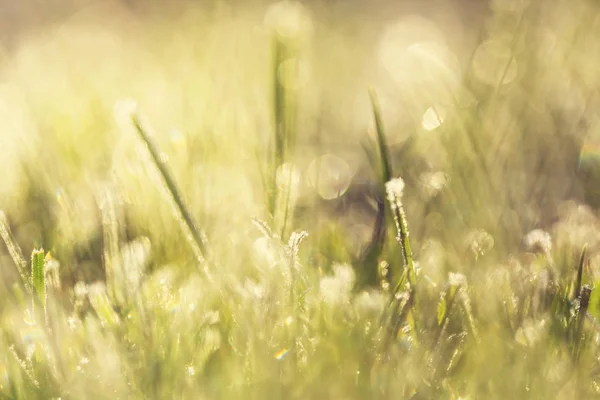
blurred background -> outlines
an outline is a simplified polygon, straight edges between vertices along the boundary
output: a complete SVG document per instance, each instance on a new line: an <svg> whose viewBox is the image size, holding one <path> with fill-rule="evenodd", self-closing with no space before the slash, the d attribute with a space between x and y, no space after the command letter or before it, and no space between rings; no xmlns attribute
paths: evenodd
<svg viewBox="0 0 600 400"><path fill-rule="evenodd" d="M598 230L595 209L598 205L598 104L600 15L593 1L548 0L306 1L295 3L258 1L152 1L0 0L0 203L26 255L34 246L43 246L62 262L66 282L102 280L102 238L100 205L107 192L118 201L120 226L126 238L149 237L156 262L190 263L178 223L126 115L133 100L153 128L154 136L193 211L223 263L239 264L253 253L251 238L259 236L250 221L253 216L268 220L262 179L273 129L273 79L278 80L293 101L296 147L289 158L295 190L293 228L310 231L314 250L309 256L328 265L334 260L356 260L370 243L377 212L377 176L362 147L373 139L373 117L367 89L373 87L380 100L395 173L406 180L404 200L417 258L430 264L431 279L445 278L449 265L475 273L496 265L498 257L520 251L523 235L534 229L552 230L560 246L577 248ZM282 37L292 54L273 68L273 36ZM18 278L12 268L2 268L6 288ZM11 264L3 248L1 265ZM437 247L452 249L440 256Z"/></svg>

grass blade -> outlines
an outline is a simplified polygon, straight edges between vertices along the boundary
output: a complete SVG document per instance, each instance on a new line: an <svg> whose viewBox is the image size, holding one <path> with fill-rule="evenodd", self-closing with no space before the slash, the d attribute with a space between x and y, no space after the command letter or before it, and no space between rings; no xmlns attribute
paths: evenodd
<svg viewBox="0 0 600 400"><path fill-rule="evenodd" d="M581 252L579 259L577 274L573 295L573 298L579 298L582 286L583 270L585 264L585 260L587 247L585 246L584 246Z"/></svg>
<svg viewBox="0 0 600 400"><path fill-rule="evenodd" d="M383 198L385 183L392 179L392 169L382 116L379 101L373 89L370 89L369 92L375 124L377 141L376 146L378 150L380 164L378 168L377 164L377 152L372 149L370 140L365 140L361 144L373 169L378 172L380 191ZM362 265L362 273L364 277L361 281L366 285L373 285L377 283L377 269L380 256L383 250L387 229L384 201L378 201L376 218L370 241L364 252L360 258Z"/></svg>
<svg viewBox="0 0 600 400"><path fill-rule="evenodd" d="M105 190L100 201L103 244L103 258L107 289L110 298L120 304L124 304L125 282L119 244L119 221L118 223L116 200L112 195L110 190Z"/></svg>
<svg viewBox="0 0 600 400"><path fill-rule="evenodd" d="M273 148L271 172L271 186L268 193L269 214L274 219L277 205L277 168L284 163L285 159L286 142L285 133L285 89L281 83L278 74L280 65L284 61L285 51L284 45L278 37L273 38L273 61L272 68L273 90L273 121L274 125Z"/></svg>
<svg viewBox="0 0 600 400"><path fill-rule="evenodd" d="M381 165L380 175L381 179L382 189L384 184L392 179L393 175L392 168L386 136L382 117L380 104L374 89L370 88L369 93L374 116L377 140Z"/></svg>
<svg viewBox="0 0 600 400"><path fill-rule="evenodd" d="M134 126L141 139L146 145L151 155L153 161L160 173L166 186L168 189L183 220L190 231L194 242L202 258L206 258L207 252L206 245L200 230L194 220L191 213L185 203L182 195L170 170L165 162L161 157L157 146L152 139L143 126L138 116L133 114L131 118Z"/></svg>
<svg viewBox="0 0 600 400"><path fill-rule="evenodd" d="M36 249L32 251L31 262L32 274L31 272L32 279L34 298L37 298L45 313L46 311L46 295L45 272L45 254L43 249Z"/></svg>
<svg viewBox="0 0 600 400"><path fill-rule="evenodd" d="M14 239L4 212L0 210L0 235L4 241L21 277L26 290L31 293L32 290L30 277L27 272L28 266L21 249Z"/></svg>
<svg viewBox="0 0 600 400"><path fill-rule="evenodd" d="M438 324L435 335L432 348L434 348L438 344L447 322L450 314L454 305L456 296L461 287L460 285L450 285L443 295L438 308L438 313L437 318Z"/></svg>

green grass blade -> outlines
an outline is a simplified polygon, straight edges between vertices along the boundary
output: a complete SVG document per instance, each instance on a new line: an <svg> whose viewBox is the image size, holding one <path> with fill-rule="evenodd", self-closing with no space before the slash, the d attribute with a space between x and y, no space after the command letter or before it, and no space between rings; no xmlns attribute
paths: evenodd
<svg viewBox="0 0 600 400"><path fill-rule="evenodd" d="M32 274L31 272L34 295L37 299L41 305L45 313L46 307L46 295L45 272L45 254L43 249L35 249L32 253L31 262Z"/></svg>
<svg viewBox="0 0 600 400"><path fill-rule="evenodd" d="M405 184L401 178L396 178L386 183L385 188L390 208L393 215L395 225L398 233L397 240L401 246L404 260L404 265L408 272L408 280L412 288L414 288L416 284L416 270L414 264L410 243L408 225L402 202L402 192Z"/></svg>
<svg viewBox="0 0 600 400"><path fill-rule="evenodd" d="M438 306L438 310L437 319L438 325L436 331L435 336L432 348L438 345L441 335L446 325L449 316L455 302L455 298L461 287L460 285L450 285L444 293L442 297Z"/></svg>
<svg viewBox="0 0 600 400"><path fill-rule="evenodd" d="M581 252L579 259L578 267L573 296L574 298L578 298L580 296L581 286L582 288L583 271L585 263L586 252L587 248L588 247L584 246Z"/></svg>
<svg viewBox="0 0 600 400"><path fill-rule="evenodd" d="M393 178L393 174L391 161L389 153L383 120L382 118L381 109L378 98L374 90L372 87L369 91L370 98L372 106L375 123L376 133L380 159L381 163L381 168L380 173L382 188L384 184Z"/></svg>
<svg viewBox="0 0 600 400"><path fill-rule="evenodd" d="M292 68L287 68L298 56L297 51L289 40L275 31L273 35L272 58L273 102L273 118L274 130L271 179L271 188L269 192L269 212L274 221L276 231L280 232L280 236L284 238L291 227L290 219L293 214L293 209L290 186L283 185L287 190L279 190L279 186L283 182L277 182L278 169L282 167L293 155L297 136L297 94L293 84L297 79L297 72Z"/></svg>
<svg viewBox="0 0 600 400"><path fill-rule="evenodd" d="M271 163L271 185L269 189L268 198L269 212L272 218L275 218L277 203L277 168L284 163L285 159L286 140L285 135L285 113L286 109L285 104L285 89L281 83L278 74L280 65L284 60L285 50L284 45L278 37L274 37L273 42L272 70L273 88L273 118L274 128L272 156Z"/></svg>
<svg viewBox="0 0 600 400"><path fill-rule="evenodd" d="M382 116L379 101L373 89L370 89L369 92L375 124L376 132L376 142L377 152L372 149L370 140L365 140L361 144L372 167L376 171L380 179L379 184L382 197L385 197L385 183L392 179L392 169ZM385 207L383 201L378 202L377 213L375 223L370 241L364 252L360 257L362 265L363 284L370 285L377 283L377 268L380 256L383 250L387 229ZM376 166L378 158L381 165ZM379 157L376 156L378 151Z"/></svg>
<svg viewBox="0 0 600 400"><path fill-rule="evenodd" d="M13 260L22 279L24 285L27 291L31 292L32 290L30 277L27 272L28 266L20 247L14 239L4 212L0 210L0 235L5 243L10 255Z"/></svg>
<svg viewBox="0 0 600 400"><path fill-rule="evenodd" d="M100 204L103 244L103 258L107 289L110 298L120 304L124 304L125 283L119 245L119 224L117 214L116 200L109 190L105 190Z"/></svg>
<svg viewBox="0 0 600 400"><path fill-rule="evenodd" d="M164 160L160 156L159 149L142 124L138 116L133 113L132 118L133 125L142 140L146 145L151 155L153 161L160 173L166 186L168 189L175 203L177 209L182 217L185 224L191 233L193 240L196 245L201 257L205 258L207 255L206 245L200 230L194 220L191 213L186 205L182 194L179 189L174 177Z"/></svg>

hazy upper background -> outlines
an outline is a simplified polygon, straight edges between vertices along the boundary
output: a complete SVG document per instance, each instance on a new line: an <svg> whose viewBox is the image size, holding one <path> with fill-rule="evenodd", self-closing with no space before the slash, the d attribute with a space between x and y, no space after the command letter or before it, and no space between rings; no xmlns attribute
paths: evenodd
<svg viewBox="0 0 600 400"><path fill-rule="evenodd" d="M184 11L191 5L201 5L207 7L229 6L233 8L264 6L270 3L264 0L218 1L171 0L167 2L148 0L24 0L15 1L7 0L0 0L0 36L4 42L11 46L15 45L23 35L39 32L61 23L89 7L111 9L115 12L138 14L143 13L164 14L165 18ZM481 27L485 17L489 12L489 2L485 0L328 0L307 0L301 2L316 11L316 17L325 21L338 21L350 18L358 23L379 23L384 24L391 21L399 15L410 13L419 13L440 22L455 35L464 32L477 32ZM98 18L110 20L110 16L99 13Z"/></svg>
<svg viewBox="0 0 600 400"><path fill-rule="evenodd" d="M172 1L167 2L17 1L1 0L0 27L4 50L0 71L0 144L3 148L2 167L7 172L0 183L0 205L13 220L18 239L25 247L37 244L57 248L63 260L74 258L97 260L92 251L100 233L96 200L98 188L109 182L125 200L131 234L142 232L161 247L160 235L180 234L169 208L164 205L137 155L135 135L125 134L117 119L122 98L134 98L155 127L158 141L194 210L212 240L241 241L248 232L230 227L246 226L250 216L266 217L258 162L270 152L266 142L272 133L272 35L281 25L299 35L298 54L285 65L277 66L277 78L293 69L298 79L290 89L298 101L298 150L294 161L305 177L311 163L324 153L334 154L329 172L336 186L335 197L301 181L297 226L314 232L312 200L319 199L326 216L344 215L339 220L361 248L369 239L374 217L365 186L375 181L360 144L374 124L366 88L373 86L380 97L396 171L413 191L405 201L415 240L439 235L445 243L460 242L473 230L483 229L495 235L497 248L518 244L525 233L539 227L550 229L565 212L565 201L595 205L597 142L588 138L597 126L594 103L600 76L597 69L599 21L593 2L537 1L383 1L304 1L301 13L281 13L267 1L212 2ZM438 196L440 183L431 178L448 175L449 195ZM59 244L72 243L84 250L61 249ZM163 253L178 252L165 244Z"/></svg>

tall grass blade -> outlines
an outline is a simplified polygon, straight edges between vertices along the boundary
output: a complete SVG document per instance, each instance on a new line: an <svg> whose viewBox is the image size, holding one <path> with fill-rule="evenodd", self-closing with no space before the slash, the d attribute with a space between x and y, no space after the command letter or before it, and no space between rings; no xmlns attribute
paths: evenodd
<svg viewBox="0 0 600 400"><path fill-rule="evenodd" d="M382 117L381 109L379 101L374 89L369 90L370 99L372 106L375 123L377 142L379 153L379 158L381 163L380 168L380 180L382 191L386 182L390 181L393 177L392 166L385 131L385 129Z"/></svg>
<svg viewBox="0 0 600 400"><path fill-rule="evenodd" d="M583 271L585 263L586 256L587 246L583 246L579 259L577 274L574 287L573 298L579 298L581 290L582 284L583 275Z"/></svg>
<svg viewBox="0 0 600 400"><path fill-rule="evenodd" d="M199 255L204 258L207 256L207 248L202 234L184 201L184 199L172 174L165 161L161 158L159 150L157 146L146 130L143 126L139 118L136 114L131 114L132 122L137 132L149 151L153 161L160 173L166 186L172 197L178 210L191 234L194 242L200 253Z"/></svg>
<svg viewBox="0 0 600 400"><path fill-rule="evenodd" d="M31 293L32 289L31 284L31 279L28 273L28 264L24 257L21 249L14 239L5 214L1 209L0 211L0 235L5 243L11 257L16 266L25 287L27 291Z"/></svg>
<svg viewBox="0 0 600 400"><path fill-rule="evenodd" d="M285 135L285 89L281 83L278 72L281 64L285 60L284 45L280 39L276 35L273 39L272 73L273 85L273 113L274 123L273 152L271 162L271 182L268 193L269 212L272 218L275 218L277 203L277 168L284 163L285 159L286 140Z"/></svg>
<svg viewBox="0 0 600 400"><path fill-rule="evenodd" d="M287 38L283 37L277 33L273 33L272 69L273 89L273 118L274 130L271 180L272 178L271 188L269 192L269 211L273 219L277 224L276 229L280 234L282 238L286 236L290 223L289 219L293 212L291 185L292 174L288 177L288 182L277 182L278 169L288 161L293 154L297 135L296 130L297 108L296 90L294 84L297 78L295 68L287 68L296 61L297 52ZM286 190L278 190L283 187Z"/></svg>
<svg viewBox="0 0 600 400"><path fill-rule="evenodd" d="M377 268L380 256L383 250L387 229L385 214L385 205L383 200L386 182L392 179L392 169L379 102L374 90L370 88L369 92L375 124L376 132L376 144L377 152L372 149L370 140L361 143L369 162L379 177L379 184L381 196L381 200L377 199L377 213L370 241L360 258L362 265L363 284L368 285L375 285L377 282ZM379 165L376 165L379 159Z"/></svg>

